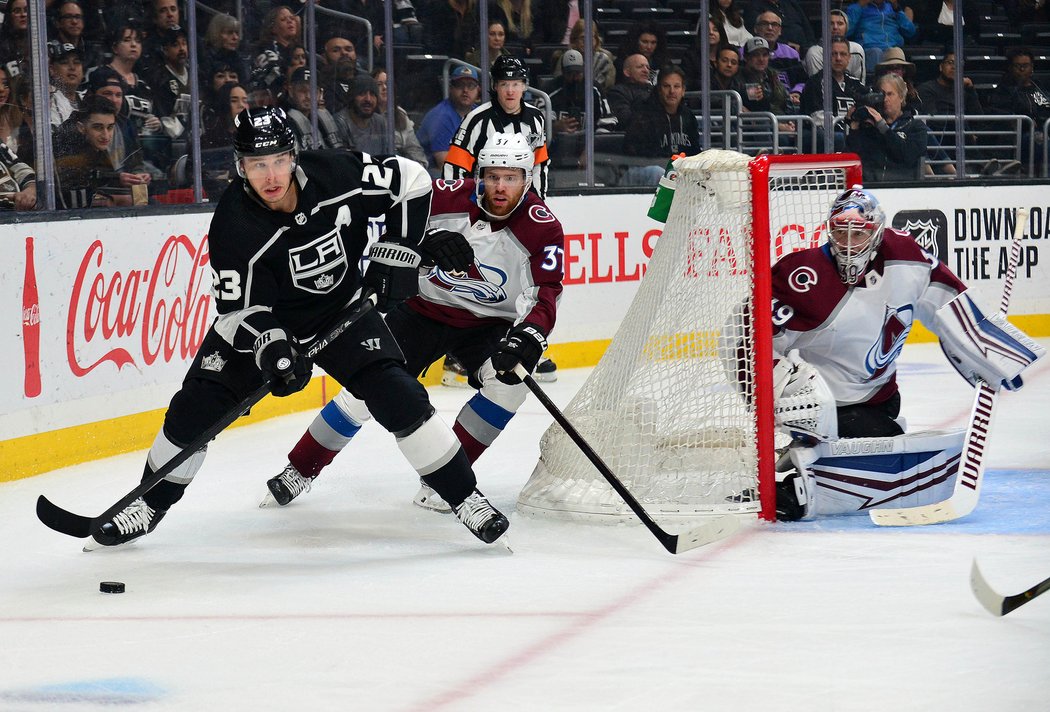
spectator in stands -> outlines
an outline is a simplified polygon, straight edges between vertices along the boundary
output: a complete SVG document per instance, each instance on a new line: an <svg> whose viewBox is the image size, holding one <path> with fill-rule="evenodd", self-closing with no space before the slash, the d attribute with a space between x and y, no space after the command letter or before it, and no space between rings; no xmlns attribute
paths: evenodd
<svg viewBox="0 0 1050 712"><path fill-rule="evenodd" d="M499 15L501 15L506 29L507 40L522 45L525 49L527 55L530 51L538 29L537 21L538 15L533 9L531 0L494 0ZM490 20L494 16L490 11Z"/></svg>
<svg viewBox="0 0 1050 712"><path fill-rule="evenodd" d="M3 21L0 25L0 62L12 78L30 70L28 26L29 22L29 9L27 0L9 0Z"/></svg>
<svg viewBox="0 0 1050 712"><path fill-rule="evenodd" d="M775 51L774 40L778 40L784 44L789 45L800 56L817 41L811 22L798 0L752 0L748 7L749 13L746 18L750 20L748 24L754 27L762 20L762 16L768 12L773 13L781 24L778 28L777 37L772 39L766 33L756 30L754 35L765 37Z"/></svg>
<svg viewBox="0 0 1050 712"><path fill-rule="evenodd" d="M649 62L645 55L639 53L630 55L624 59L621 81L610 89L607 97L612 113L616 117L618 130L625 131L629 127L634 114L649 100L652 90L649 80L651 71Z"/></svg>
<svg viewBox="0 0 1050 712"><path fill-rule="evenodd" d="M863 48L858 42L848 41L850 53L850 58L846 73L863 84L867 82L866 75L865 53ZM823 46L818 44L809 48L803 59L803 66L808 76L812 77L823 68ZM847 15L843 10L830 10L829 24L832 37L847 37L849 25Z"/></svg>
<svg viewBox="0 0 1050 712"><path fill-rule="evenodd" d="M238 81L246 81L251 77L249 66L240 54L241 44L241 26L239 21L234 17L228 14L218 14L213 17L208 24L203 46L201 66L212 67L221 63L232 69L235 73Z"/></svg>
<svg viewBox="0 0 1050 712"><path fill-rule="evenodd" d="M127 88L119 74L111 66L101 66L91 72L86 81L87 89L82 104L83 106L91 96L99 96L110 102L116 113L116 129L108 150L114 165L133 167L133 172L147 172L142 148L137 131L127 113L127 105L125 101L125 92Z"/></svg>
<svg viewBox="0 0 1050 712"><path fill-rule="evenodd" d="M216 58L212 64L200 67L202 74L200 82L201 100L202 104L207 105L216 97L219 90L227 83L241 83L241 78L235 67L220 58Z"/></svg>
<svg viewBox="0 0 1050 712"><path fill-rule="evenodd" d="M0 210L28 211L36 208L35 174L32 168L18 157L6 144L0 142Z"/></svg>
<svg viewBox="0 0 1050 712"><path fill-rule="evenodd" d="M9 147L14 146L11 151L17 151L17 130L22 122L21 113L13 99L12 80L6 68L0 66L0 141Z"/></svg>
<svg viewBox="0 0 1050 712"><path fill-rule="evenodd" d="M158 67L164 63L164 39L168 31L181 25L179 7L176 0L153 0L149 3L151 12L149 27L144 36L142 54L138 69L148 76L156 72Z"/></svg>
<svg viewBox="0 0 1050 712"><path fill-rule="evenodd" d="M99 95L85 99L83 109L59 128L54 137L54 148L56 171L56 201L60 209L71 209L93 207L128 206L132 205L131 186L149 184L150 174L143 172L128 172L125 166L113 161L111 151L116 129L116 112L111 102Z"/></svg>
<svg viewBox="0 0 1050 712"><path fill-rule="evenodd" d="M333 149L349 149L353 147L343 127L324 106L323 88L318 87L318 138L315 143L313 136L311 118L313 110L313 103L310 91L310 73L308 68L302 67L294 72L287 85L286 91L282 97L281 104L290 121L300 148L306 150Z"/></svg>
<svg viewBox="0 0 1050 712"><path fill-rule="evenodd" d="M955 114L955 105L954 84L956 63L954 52L948 52L939 64L939 73L937 77L921 84L917 87L918 94L927 113L937 115ZM964 114L979 115L985 113L971 78L963 77L964 99Z"/></svg>
<svg viewBox="0 0 1050 712"><path fill-rule="evenodd" d="M165 133L173 139L182 136L189 126L190 92L188 65L188 46L186 33L181 27L177 26L161 31L158 41L163 53L163 61L155 70L151 78L151 85L154 89L154 105L156 113L160 117Z"/></svg>
<svg viewBox="0 0 1050 712"><path fill-rule="evenodd" d="M307 67L308 64L306 48L297 43L291 50L289 62L285 70L284 86L286 86L291 77L298 69Z"/></svg>
<svg viewBox="0 0 1050 712"><path fill-rule="evenodd" d="M1041 164L1044 151L1042 127L1050 117L1050 92L1040 86L1033 80L1035 55L1031 49L1022 47L1012 48L1006 52L1007 67L1002 78L988 99L988 107L991 113L1002 114L1024 115L1033 119L1035 123L1035 165ZM1027 150L1028 142L1027 129L1022 135L1022 144L1024 152L1024 162L1028 162Z"/></svg>
<svg viewBox="0 0 1050 712"><path fill-rule="evenodd" d="M465 117L450 146L443 169L443 178L451 179L473 176L477 155L494 133L518 133L524 135L536 153L532 187L542 199L547 194L549 161L544 115L535 106L524 101L524 95L528 88L528 73L522 60L511 57L500 57L490 69L490 101L482 104Z"/></svg>
<svg viewBox="0 0 1050 712"><path fill-rule="evenodd" d="M736 91L740 94L744 110L750 112L770 112L777 115L786 114L789 100L787 89L780 80L779 74L770 67L770 59L771 53L769 44L765 38L757 36L747 42L743 49L744 61L736 77Z"/></svg>
<svg viewBox="0 0 1050 712"><path fill-rule="evenodd" d="M420 6L424 13L424 44L430 51L458 58L464 58L469 49L476 46L479 36L477 0L430 0L430 2Z"/></svg>
<svg viewBox="0 0 1050 712"><path fill-rule="evenodd" d="M428 167L428 161L426 153L420 144L416 136L414 123L409 117L404 108L395 104L394 111L394 126L395 154L410 159L419 163L424 167ZM377 112L385 116L388 102L388 90L387 71L382 68L377 68L371 73L378 89L378 101Z"/></svg>
<svg viewBox="0 0 1050 712"><path fill-rule="evenodd" d="M929 0L918 5L919 11L913 20L921 32L923 42L934 43L946 46L952 46L954 37L954 5L953 0ZM974 2L963 2L962 6L963 18L963 36L968 41L976 41L980 30L980 15L978 11L978 4Z"/></svg>
<svg viewBox="0 0 1050 712"><path fill-rule="evenodd" d="M134 69L142 53L142 31L128 21L118 25L111 36L110 47L113 54L112 61L107 66L118 74L124 85L123 97L127 108L127 114L139 136L156 134L162 130L160 119L154 114L152 89ZM99 67L88 73L89 78L103 68Z"/></svg>
<svg viewBox="0 0 1050 712"><path fill-rule="evenodd" d="M906 88L903 78L893 74L885 74L877 80L876 88L883 93L882 106L872 106L866 102L858 103L849 118L849 132L846 139L846 149L856 153L861 157L865 185L874 182L918 180L921 163L926 154L929 140L926 124L914 118L913 112L906 105Z"/></svg>
<svg viewBox="0 0 1050 712"><path fill-rule="evenodd" d="M655 84L657 71L667 62L666 35L663 29L657 24L648 22L639 22L632 26L616 56L626 61L626 57L636 54L641 54L646 58L649 68L649 82L651 86ZM623 81L622 77L619 81Z"/></svg>
<svg viewBox="0 0 1050 712"><path fill-rule="evenodd" d="M715 71L712 76L711 89L715 91L735 91L734 82L740 67L740 59L737 49L732 45L719 48L715 65Z"/></svg>
<svg viewBox="0 0 1050 712"><path fill-rule="evenodd" d="M550 44L556 44L569 45L571 32L576 22L581 19L580 4L577 0L538 0L538 6L536 10L536 22L535 41Z"/></svg>
<svg viewBox="0 0 1050 712"><path fill-rule="evenodd" d="M218 149L232 146L236 130L234 119L243 110L249 106L248 94L244 87L234 81L222 86L206 106L202 113L201 130L201 149Z"/></svg>
<svg viewBox="0 0 1050 712"><path fill-rule="evenodd" d="M386 121L383 115L377 111L379 91L376 81L369 74L360 74L355 77L350 90L350 104L335 115L343 123L345 131L356 150L375 155L386 155L395 153L387 135Z"/></svg>
<svg viewBox="0 0 1050 712"><path fill-rule="evenodd" d="M689 111L684 102L685 76L680 67L670 64L660 70L657 85L648 104L633 117L624 139L624 150L627 155L657 159L652 166L630 166L621 182L625 185L654 185L658 183L671 156L681 153L693 156L701 151L699 128L695 116Z"/></svg>
<svg viewBox="0 0 1050 712"><path fill-rule="evenodd" d="M349 104L349 93L354 77L365 69L359 62L354 43L343 34L337 33L325 40L321 65L319 69L318 86L323 87L325 91L326 108L335 115Z"/></svg>
<svg viewBox="0 0 1050 712"><path fill-rule="evenodd" d="M759 15L755 25L755 36L765 39L769 48L769 66L778 74L781 84L788 89L788 101L787 108L793 111L799 107L802 93L807 76L801 62L799 53L795 48L780 40L782 32L782 21L780 16L772 10L766 10ZM740 55L745 56L742 47Z"/></svg>
<svg viewBox="0 0 1050 712"><path fill-rule="evenodd" d="M891 47L883 51L879 62L875 67L873 84L877 84L878 79L885 74L895 74L904 80L906 87L906 102L910 109L916 114L926 113L914 82L916 71L915 65L907 60L904 51L898 47Z"/></svg>
<svg viewBox="0 0 1050 712"><path fill-rule="evenodd" d="M595 20L593 24L593 41L592 45L593 61L593 76L595 85L599 87L602 92L607 92L615 84L616 78L615 57L611 52L603 47L598 25ZM584 55L584 20L577 20L570 34L569 47ZM561 61L562 54L558 58L554 73L555 77L560 76L562 72Z"/></svg>
<svg viewBox="0 0 1050 712"><path fill-rule="evenodd" d="M691 45L690 50L683 57L680 65L687 78L686 91L700 91L702 79L700 64L701 56L701 49L700 42L706 40L708 44L708 59L711 70L708 74L714 74L717 67L717 60L719 49L729 45L722 27L713 18L707 22L707 32L702 35L698 34Z"/></svg>
<svg viewBox="0 0 1050 712"><path fill-rule="evenodd" d="M490 20L487 34L489 63L493 63L499 56L513 56L512 52L505 46L507 34L506 27L503 20L498 18ZM477 66L481 66L481 54L480 49L474 48L466 53L466 61Z"/></svg>
<svg viewBox="0 0 1050 712"><path fill-rule="evenodd" d="M101 46L96 42L88 42L85 37L85 9L78 0L66 0L51 7L55 9L53 22L54 30L51 36L56 41L63 44L70 44L76 47L84 68L96 66L101 62Z"/></svg>
<svg viewBox="0 0 1050 712"><path fill-rule="evenodd" d="M584 130L585 120L584 57L579 51L570 49L561 57L562 76L557 79L555 85L549 93L553 118L553 129L556 134L576 134ZM612 115L604 96L598 87L592 85L591 89L593 98L593 127L608 129L615 126L616 120ZM544 109L541 102L537 101L537 108Z"/></svg>
<svg viewBox="0 0 1050 712"><path fill-rule="evenodd" d="M292 49L299 43L300 22L290 8L284 5L276 5L265 15L259 40L254 51L254 67L255 71L264 70L271 74L276 71L278 75L283 77L284 71L290 62ZM272 80L266 83L272 92L279 90Z"/></svg>
<svg viewBox="0 0 1050 712"><path fill-rule="evenodd" d="M845 138L844 130L837 125L838 121L851 115L858 97L866 93L866 86L848 74L848 68L851 61L850 45L843 35L831 38L831 49L832 99L831 104L833 116L834 144L836 152L843 150ZM802 96L801 112L812 117L817 126L818 135L823 136L824 113L823 108L823 68L807 80Z"/></svg>
<svg viewBox="0 0 1050 712"><path fill-rule="evenodd" d="M865 67L872 68L879 63L883 50L892 47L899 47L917 34L917 28L900 5L899 0L858 0L846 7L849 28L847 37L859 42L865 50Z"/></svg>
<svg viewBox="0 0 1050 712"><path fill-rule="evenodd" d="M373 36L368 37L362 24L340 23L340 30L342 35L352 40L363 55L370 41L377 52L383 48L384 44L383 36L385 24L385 18L382 0L340 0L337 9L343 12L370 20ZM393 9L394 43L422 43L425 30L417 18L414 6L410 0L395 0Z"/></svg>
<svg viewBox="0 0 1050 712"><path fill-rule="evenodd" d="M711 10L712 17L720 24L729 44L741 48L753 35L749 32L740 7L736 0L717 0ZM702 20L698 18L698 29Z"/></svg>
<svg viewBox="0 0 1050 712"><path fill-rule="evenodd" d="M450 73L449 96L426 113L422 120L417 135L418 141L430 158L432 167L440 174L451 142L466 115L478 105L480 98L480 84L478 72L471 67L459 65Z"/></svg>
<svg viewBox="0 0 1050 712"><path fill-rule="evenodd" d="M23 73L11 79L11 100L14 104L14 107L21 116L21 120L12 137L12 144L8 146L24 162L28 165L35 165L35 128L33 120L34 112L31 79L29 75Z"/></svg>
<svg viewBox="0 0 1050 712"><path fill-rule="evenodd" d="M75 45L52 40L48 44L50 88L50 119L52 127L56 127L69 119L79 106L78 90L84 79L84 70L80 54Z"/></svg>

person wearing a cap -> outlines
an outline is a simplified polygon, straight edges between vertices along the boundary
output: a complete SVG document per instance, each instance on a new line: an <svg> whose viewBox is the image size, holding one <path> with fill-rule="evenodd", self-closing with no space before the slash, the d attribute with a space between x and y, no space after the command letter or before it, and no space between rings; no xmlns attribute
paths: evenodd
<svg viewBox="0 0 1050 712"><path fill-rule="evenodd" d="M125 92L127 88L119 74L111 66L105 65L96 68L88 75L86 92L83 100L85 104L91 96L98 96L110 102L116 113L115 131L112 140L108 143L107 150L111 157L113 166L120 167L122 184L128 186L135 184L149 184L152 175L145 170L142 147L133 124L126 115ZM75 123L76 115L59 127L63 131L69 130L76 131L80 129ZM53 139L57 147L59 139L57 133Z"/></svg>
<svg viewBox="0 0 1050 712"><path fill-rule="evenodd" d="M554 87L549 92L555 134L576 134L584 130L585 114L584 58L578 50L570 49L564 53L561 59L562 74L560 78L556 78ZM615 125L615 120L602 93L597 86L591 86L593 98L593 127L609 129ZM537 107L543 110L542 97L537 100ZM576 166L576 156L571 163L572 168Z"/></svg>
<svg viewBox="0 0 1050 712"><path fill-rule="evenodd" d="M310 72L308 68L302 67L293 72L286 91L282 94L281 105L288 117L300 148L306 150L329 149L352 149L354 146L343 125L323 106L318 106L318 139L316 143L313 138L311 120L313 104L310 88ZM323 88L318 87L319 97L319 104L323 104Z"/></svg>
<svg viewBox="0 0 1050 712"><path fill-rule="evenodd" d="M919 96L914 81L916 74L916 66L907 60L903 49L896 47L886 48L882 53L879 64L875 66L873 85L878 83L879 78L887 74L893 74L902 78L906 86L906 97L907 103L914 113L921 114L926 113L925 109Z"/></svg>
<svg viewBox="0 0 1050 712"><path fill-rule="evenodd" d="M355 150L374 155L390 155L395 153L387 134L386 118L378 112L379 90L376 82L369 74L359 74L354 78L349 95L349 104L336 114L336 119L341 122Z"/></svg>
<svg viewBox="0 0 1050 712"><path fill-rule="evenodd" d="M792 46L781 40L783 22L782 17L772 10L766 10L759 15L755 25L755 37L765 39L768 45L769 57L769 65L779 76L781 83L787 88L789 96L789 108L794 109L798 107L807 76L798 51ZM741 57L746 60L744 47L741 47Z"/></svg>
<svg viewBox="0 0 1050 712"><path fill-rule="evenodd" d="M860 43L865 50L867 67L871 68L879 63L882 51L890 47L899 47L916 35L918 29L901 6L900 0L859 0L847 6L846 10L849 27L847 37Z"/></svg>
<svg viewBox="0 0 1050 712"><path fill-rule="evenodd" d="M862 84L866 84L866 69L864 48L858 43L849 39L850 60L845 72ZM812 77L823 68L823 46L818 44L809 48L802 61L805 70L808 76ZM830 37L847 37L849 26L848 18L845 12L836 8L829 13Z"/></svg>
<svg viewBox="0 0 1050 712"><path fill-rule="evenodd" d="M84 69L80 54L75 45L51 40L48 44L50 88L50 117L52 127L57 127L72 116L79 104L78 90L84 79Z"/></svg>
<svg viewBox="0 0 1050 712"><path fill-rule="evenodd" d="M480 99L480 84L478 72L472 66L458 65L450 72L448 97L437 104L425 114L417 131L417 139L431 160L432 167L438 176L441 171L452 140L466 115L477 106Z"/></svg>
<svg viewBox="0 0 1050 712"><path fill-rule="evenodd" d="M735 79L737 90L741 97L744 109L751 112L769 112L780 115L787 112L788 100L787 88L783 84L778 73L770 67L770 46L765 38L757 36L747 41L743 49L744 61Z"/></svg>

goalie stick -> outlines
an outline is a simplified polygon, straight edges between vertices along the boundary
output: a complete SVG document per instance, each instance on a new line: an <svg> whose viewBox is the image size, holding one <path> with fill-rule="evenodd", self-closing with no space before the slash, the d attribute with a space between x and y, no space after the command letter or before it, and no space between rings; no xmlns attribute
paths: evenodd
<svg viewBox="0 0 1050 712"><path fill-rule="evenodd" d="M974 558L972 565L970 578L971 586L974 594L983 607L993 615L1001 617L1007 614L1038 596L1050 590L1050 577L1018 594L1004 597L996 592L987 584Z"/></svg>
<svg viewBox="0 0 1050 712"><path fill-rule="evenodd" d="M942 523L965 517L977 507L984 471L984 456L998 392L983 381L979 381L975 395L960 461L959 469L952 495L943 501L917 507L897 509L872 509L869 514L872 521L879 526L909 526ZM1016 209L1015 226L1008 269L1004 282L999 311L1004 318L1007 313L1020 255L1025 225L1028 217L1027 208Z"/></svg>
<svg viewBox="0 0 1050 712"><path fill-rule="evenodd" d="M176 468L205 446L214 438L270 392L271 385L269 381L250 394L155 472L97 517L88 517L71 512L56 505L41 494L37 499L36 513L41 522L57 532L78 538L86 538L92 535L116 514L155 486ZM314 342L306 352L307 357L313 358L376 305L375 294L369 294L355 310L345 317L322 338Z"/></svg>
<svg viewBox="0 0 1050 712"><path fill-rule="evenodd" d="M734 515L721 515L709 517L703 524L677 535L666 532L651 518L638 501L617 478L608 466L567 419L562 411L555 405L527 371L519 363L514 370L544 407L569 436L586 457L669 553L678 554L728 537L740 527L740 518Z"/></svg>

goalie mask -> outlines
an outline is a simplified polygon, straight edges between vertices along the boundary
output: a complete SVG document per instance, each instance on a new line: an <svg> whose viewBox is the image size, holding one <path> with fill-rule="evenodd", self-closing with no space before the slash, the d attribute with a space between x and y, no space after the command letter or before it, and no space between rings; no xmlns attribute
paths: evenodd
<svg viewBox="0 0 1050 712"><path fill-rule="evenodd" d="M526 138L521 134L497 133L490 137L484 147L479 152L475 167L476 191L477 204L485 214L494 219L505 219L524 201L525 196L531 185L535 160L534 151ZM501 168L520 169L523 173L523 188L517 201L511 209L500 215L490 212L485 199L485 173L487 168Z"/></svg>
<svg viewBox="0 0 1050 712"><path fill-rule="evenodd" d="M885 215L876 198L869 192L855 186L839 195L832 205L826 224L830 251L836 262L840 276L845 284L852 286L859 282L872 258L881 244Z"/></svg>

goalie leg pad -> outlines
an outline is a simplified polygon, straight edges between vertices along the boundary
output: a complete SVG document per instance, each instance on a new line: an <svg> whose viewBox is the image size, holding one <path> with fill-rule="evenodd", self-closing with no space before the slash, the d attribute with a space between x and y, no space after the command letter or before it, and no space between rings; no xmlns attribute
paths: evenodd
<svg viewBox="0 0 1050 712"><path fill-rule="evenodd" d="M851 514L879 508L891 509L920 506L942 501L951 496L958 473L965 431L959 430L947 432L929 431L881 438L846 438L819 444L815 447L793 449L792 454L798 468L811 474L813 479L811 514Z"/></svg>
<svg viewBox="0 0 1050 712"><path fill-rule="evenodd" d="M972 386L980 379L996 389L1004 386L1011 390L1021 387L1018 377L1030 364L1045 355L1045 349L1019 329L1008 322L1002 314L985 315L965 291L936 312L931 329L939 336L941 348L952 365Z"/></svg>

